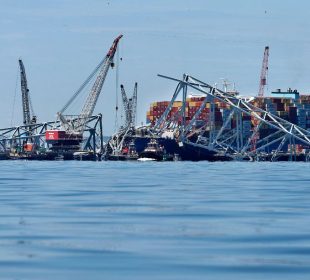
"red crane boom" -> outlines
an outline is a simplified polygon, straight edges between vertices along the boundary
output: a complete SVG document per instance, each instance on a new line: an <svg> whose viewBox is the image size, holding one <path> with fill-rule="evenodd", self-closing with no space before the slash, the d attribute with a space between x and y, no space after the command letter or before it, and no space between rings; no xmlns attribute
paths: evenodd
<svg viewBox="0 0 310 280"><path fill-rule="evenodd" d="M268 64L269 52L269 48L267 45L265 48L263 60L261 72L260 78L259 91L258 95L259 97L263 97L264 95L264 90L266 83L267 85L267 80Z"/></svg>

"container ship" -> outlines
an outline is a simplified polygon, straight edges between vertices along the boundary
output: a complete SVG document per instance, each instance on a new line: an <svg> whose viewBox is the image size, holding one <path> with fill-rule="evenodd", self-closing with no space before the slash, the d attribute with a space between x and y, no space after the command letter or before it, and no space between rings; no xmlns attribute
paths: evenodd
<svg viewBox="0 0 310 280"><path fill-rule="evenodd" d="M310 95L304 94L301 95L297 90L293 90L289 88L286 92L279 89L273 92L271 96L265 97L251 97L245 99L253 105L283 119L304 129L310 131ZM211 105L208 101L200 115L197 117L193 127L193 131L203 126L213 125L213 130L219 130L226 121L232 109L229 104L214 99L214 109L213 120L211 120ZM151 127L155 125L169 105L170 101L158 101L151 104L146 116L146 121ZM189 96L186 100L185 117L186 115L186 125L190 122L204 101L205 96ZM242 113L242 133L245 142L249 138L255 128L258 124L258 119L253 116ZM202 159L206 159L210 160L216 154L198 155L206 149L200 150L198 145L193 149L187 146L187 149L192 150L185 153L186 159L193 158L198 160ZM175 101L167 117L168 121L172 119L180 125L182 121L181 117L175 119L175 115L181 110L182 105L182 101ZM275 132L273 128L263 123L258 131L256 141ZM309 149L310 147L297 141L294 146L294 153L302 153L305 149ZM226 126L227 130L236 128L236 119L232 118ZM293 146L289 144L283 147L283 151L290 152ZM269 145L265 152L269 153L278 146ZM208 134L208 126L206 131Z"/></svg>

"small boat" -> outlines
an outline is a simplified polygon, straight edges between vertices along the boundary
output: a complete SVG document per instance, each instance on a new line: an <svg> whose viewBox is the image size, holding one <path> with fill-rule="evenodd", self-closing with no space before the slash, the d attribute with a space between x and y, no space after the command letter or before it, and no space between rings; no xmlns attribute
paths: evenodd
<svg viewBox="0 0 310 280"><path fill-rule="evenodd" d="M74 152L73 154L73 158L74 160L85 161L96 161L97 159L97 154L92 153L94 152L88 151L77 151L79 152Z"/></svg>
<svg viewBox="0 0 310 280"><path fill-rule="evenodd" d="M155 159L151 158L139 158L136 160L141 161L155 161Z"/></svg>
<svg viewBox="0 0 310 280"><path fill-rule="evenodd" d="M138 160L139 156L136 150L134 141L131 141L128 145L123 147L121 152L116 154L112 154L107 157L108 160L117 160L117 161L121 160L125 161L130 160Z"/></svg>
<svg viewBox="0 0 310 280"><path fill-rule="evenodd" d="M140 161L152 160L157 161L163 161L165 157L165 151L163 147L159 145L157 140L155 139L151 139L146 148L140 153L139 160Z"/></svg>
<svg viewBox="0 0 310 280"><path fill-rule="evenodd" d="M182 160L179 154L175 153L174 153L173 157L173 161L181 161Z"/></svg>
<svg viewBox="0 0 310 280"><path fill-rule="evenodd" d="M128 146L129 147L125 147L124 150L125 159L128 160L136 160L140 157L139 156L136 150L134 141L131 141Z"/></svg>
<svg viewBox="0 0 310 280"><path fill-rule="evenodd" d="M57 161L63 161L64 159L64 155L58 154L60 155L55 156L54 160Z"/></svg>

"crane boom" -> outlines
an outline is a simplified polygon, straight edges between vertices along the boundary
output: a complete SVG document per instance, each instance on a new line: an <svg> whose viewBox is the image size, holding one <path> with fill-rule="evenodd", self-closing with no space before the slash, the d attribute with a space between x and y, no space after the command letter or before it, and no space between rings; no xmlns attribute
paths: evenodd
<svg viewBox="0 0 310 280"><path fill-rule="evenodd" d="M121 90L122 100L125 112L126 112L128 103L128 99L123 85L119 86L121 87Z"/></svg>
<svg viewBox="0 0 310 280"><path fill-rule="evenodd" d="M113 59L116 52L119 41L122 37L122 35L119 35L114 41L105 58L102 66L93 86L88 96L81 112L79 116L79 118L81 121L79 125L79 130L83 132L85 121L86 123L86 119L92 115L99 96L110 66L114 67L113 66Z"/></svg>
<svg viewBox="0 0 310 280"><path fill-rule="evenodd" d="M264 90L265 86L267 83L267 79L268 65L269 51L269 47L267 46L266 45L264 53L262 66L260 78L259 92L258 95L259 97L263 97L264 95Z"/></svg>
<svg viewBox="0 0 310 280"><path fill-rule="evenodd" d="M24 65L21 59L19 59L20 72L21 78L21 87L22 97L23 115L23 122L25 125L31 123L30 106L29 99L29 90L27 84L26 72L25 71Z"/></svg>
<svg viewBox="0 0 310 280"><path fill-rule="evenodd" d="M264 52L263 60L262 65L261 73L260 78L259 90L258 97L264 97L264 92L265 86L267 83L268 62L269 54L269 48L270 47L266 46ZM255 126L254 124L254 130L253 136L251 139L251 147L252 151L255 151L256 149L257 141L259 138L259 128L258 130L259 124L260 123L257 119Z"/></svg>
<svg viewBox="0 0 310 280"><path fill-rule="evenodd" d="M136 126L135 125L136 114L137 102L137 83L135 83L134 90L132 98L127 99L129 98L127 96L123 85L121 85L121 91L123 104L126 118L125 123L125 127L127 128Z"/></svg>
<svg viewBox="0 0 310 280"><path fill-rule="evenodd" d="M130 125L131 119L131 105L129 100L128 99L123 85L121 85L121 90L122 100L124 108L125 116L125 126L127 129Z"/></svg>

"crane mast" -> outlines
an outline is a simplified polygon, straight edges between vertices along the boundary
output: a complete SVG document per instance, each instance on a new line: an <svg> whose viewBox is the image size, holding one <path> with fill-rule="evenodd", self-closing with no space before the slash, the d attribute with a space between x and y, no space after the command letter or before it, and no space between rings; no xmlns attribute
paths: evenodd
<svg viewBox="0 0 310 280"><path fill-rule="evenodd" d="M267 83L268 62L269 54L269 48L270 47L266 46L264 52L263 60L262 65L261 73L260 78L259 90L258 97L264 97L264 92L265 86ZM251 146L251 150L254 151L256 150L257 142L259 139L259 134L260 136L259 130L259 126L260 122L257 120L255 120L255 122L253 132L253 137L252 137L250 142Z"/></svg>
<svg viewBox="0 0 310 280"><path fill-rule="evenodd" d="M121 90L122 98L125 114L126 119L125 120L125 127L127 128L136 126L135 125L136 112L137 104L137 83L135 83L134 90L132 98L127 99L129 98L127 96L123 85L121 85Z"/></svg>
<svg viewBox="0 0 310 280"><path fill-rule="evenodd" d="M262 66L260 78L259 92L258 95L259 97L263 97L264 95L264 90L265 86L267 83L267 79L268 65L269 51L269 47L267 46L266 45L264 53Z"/></svg>
<svg viewBox="0 0 310 280"><path fill-rule="evenodd" d="M132 105L132 113L133 111L132 116L133 116L132 121L133 126L135 126L136 122L137 108L137 89L138 85L136 81L134 88L134 91L132 99L133 100Z"/></svg>
<svg viewBox="0 0 310 280"><path fill-rule="evenodd" d="M25 71L24 65L21 59L19 59L20 72L21 78L21 86L22 98L23 116L23 121L24 125L30 124L31 122L30 108L29 101L30 97L29 96L29 90L27 84L26 72Z"/></svg>

